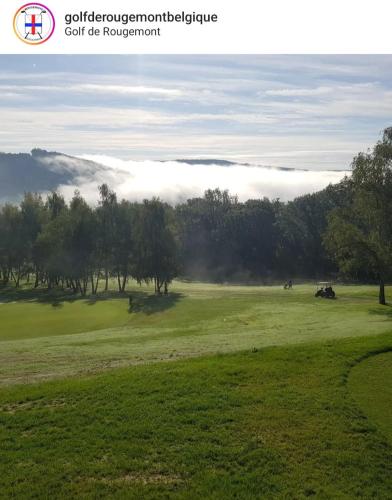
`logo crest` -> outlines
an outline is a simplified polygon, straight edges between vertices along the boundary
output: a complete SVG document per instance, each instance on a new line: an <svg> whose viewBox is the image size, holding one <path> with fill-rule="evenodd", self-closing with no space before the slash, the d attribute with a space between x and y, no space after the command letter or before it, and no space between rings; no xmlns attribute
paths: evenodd
<svg viewBox="0 0 392 500"><path fill-rule="evenodd" d="M28 3L19 8L14 17L14 30L19 39L26 43L33 45L41 44L48 40L53 33L55 26L55 20L52 12L45 5L38 3Z"/></svg>

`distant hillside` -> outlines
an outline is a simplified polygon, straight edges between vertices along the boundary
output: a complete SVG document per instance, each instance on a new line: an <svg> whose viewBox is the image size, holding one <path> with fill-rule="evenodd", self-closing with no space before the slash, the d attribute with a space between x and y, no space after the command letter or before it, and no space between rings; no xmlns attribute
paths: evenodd
<svg viewBox="0 0 392 500"><path fill-rule="evenodd" d="M128 200L139 200L147 197L158 196L172 204L196 196L200 196L206 189L219 186L221 178L224 186L243 197L256 198L266 196L271 198L292 199L304 193L317 191L340 180L344 172L320 171L308 171L304 169L279 167L236 162L211 158L201 159L185 158L172 160L150 161L123 160L99 155L80 158L57 152L50 152L40 149L34 149L30 154L24 153L14 154L0 153L0 204L7 202L18 202L26 191L43 193L58 189L69 198L77 188L90 203L95 203L99 184L106 182ZM205 166L213 166L210 186L205 173ZM203 169L203 178L198 180L198 169ZM280 171L288 172L288 175L278 175ZM193 178L188 184L188 177L191 172ZM167 175L163 172L166 164L168 168ZM151 178L160 181L150 183Z"/></svg>
<svg viewBox="0 0 392 500"><path fill-rule="evenodd" d="M215 159L177 159L173 161L175 161L192 165L210 165L231 166L237 164L239 164L248 166L250 164L246 163L236 163L232 161Z"/></svg>
<svg viewBox="0 0 392 500"><path fill-rule="evenodd" d="M264 165L253 164L241 162L235 162L227 160L223 160L210 158L208 159L179 159L173 160L180 163L184 163L192 165L214 165L225 166L229 167L235 165L239 165L253 167L259 167L276 170L283 171L308 171L308 169L302 169L286 167L280 167Z"/></svg>
<svg viewBox="0 0 392 500"><path fill-rule="evenodd" d="M44 150L35 149L29 154L22 153L16 154L0 153L0 202L15 200L21 197L25 191L42 192L53 190L62 184L72 184L76 176L83 170L84 176L89 173L93 174L104 167L96 163L55 152L48 152Z"/></svg>

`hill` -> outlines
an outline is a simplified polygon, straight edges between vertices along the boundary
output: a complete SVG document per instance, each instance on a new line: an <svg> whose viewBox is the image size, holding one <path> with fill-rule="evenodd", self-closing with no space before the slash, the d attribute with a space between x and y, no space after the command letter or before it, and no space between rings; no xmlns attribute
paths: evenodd
<svg viewBox="0 0 392 500"><path fill-rule="evenodd" d="M92 175L98 171L106 168L97 163L56 152L49 152L39 149L33 149L30 154L24 153L15 154L9 153L0 153L0 202L9 201L14 201L20 199L24 192L44 192L55 190L58 186L63 185L72 184L83 169L83 176Z"/></svg>

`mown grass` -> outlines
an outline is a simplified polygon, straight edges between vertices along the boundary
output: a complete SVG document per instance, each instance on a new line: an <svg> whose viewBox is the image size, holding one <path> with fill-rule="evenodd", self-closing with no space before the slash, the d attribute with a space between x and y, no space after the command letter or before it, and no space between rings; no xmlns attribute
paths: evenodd
<svg viewBox="0 0 392 500"><path fill-rule="evenodd" d="M390 417L392 357L391 307L378 306L376 287L339 287L336 302L313 298L314 287L304 285L287 292L278 287L241 287L176 283L169 297L153 297L148 289L132 288L133 306L128 310L128 297L102 293L96 298L79 299L67 294L6 290L0 292L0 426L0 498L31 499L95 498L146 499L211 499L392 498L392 434ZM171 363L153 363L164 360L177 360Z"/></svg>
<svg viewBox="0 0 392 500"><path fill-rule="evenodd" d="M261 350L119 369L95 376L3 389L0 394L0 498L130 498L139 499L178 498L244 499L263 498L373 498L388 499L392 490L392 444L372 421L368 420L352 396L346 382L351 367L367 353L392 348L391 335L339 340L293 346L270 347Z"/></svg>
<svg viewBox="0 0 392 500"><path fill-rule="evenodd" d="M0 305L1 309L0 340L12 340L77 333L119 326L144 327L159 326L163 328L186 327L217 319L226 321L235 315L238 325L248 326L250 322L264 322L274 315L283 315L290 321L295 321L303 316L303 312L322 314L338 313L342 310L360 312L364 304L370 306L366 312L386 312L381 308L377 308L377 287L341 286L338 290L340 300L334 301L319 300L314 299L314 287L307 285L296 286L293 290L284 290L277 286L223 286L207 284L191 284L176 282L169 296L155 297L152 293L152 288L147 286L139 287L134 285L130 287L128 293L122 295L112 291L85 298L64 292L40 290L35 291L28 287L18 290L12 288L0 289ZM132 311L128 307L128 298L130 294L133 299ZM388 308L387 311L392 318L392 309ZM320 327L325 328L329 325L320 323Z"/></svg>
<svg viewBox="0 0 392 500"><path fill-rule="evenodd" d="M365 414L369 417L370 421L377 425L384 434L392 443L392 352L386 352L368 358L359 363L352 371L349 378L349 387L353 395Z"/></svg>
<svg viewBox="0 0 392 500"><path fill-rule="evenodd" d="M35 296L30 289L3 291L0 295L0 359L0 385L81 374L126 365L165 360L173 360L205 354L223 353L274 345L282 345L355 336L376 335L390 330L391 307L377 306L377 287L337 287L338 299L333 301L314 298L314 287L304 285L289 291L276 287L250 287L176 283L168 297L154 297L148 288L133 287L129 290L133 298L132 308L129 312L128 298L111 292L94 298L81 299L68 294L48 294L40 290Z"/></svg>

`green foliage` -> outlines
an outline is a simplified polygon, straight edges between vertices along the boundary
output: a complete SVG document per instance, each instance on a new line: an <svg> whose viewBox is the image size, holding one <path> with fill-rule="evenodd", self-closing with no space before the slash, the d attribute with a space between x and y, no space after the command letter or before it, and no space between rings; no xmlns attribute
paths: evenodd
<svg viewBox="0 0 392 500"><path fill-rule="evenodd" d="M77 190L68 206L62 196L55 192L48 195L45 204L39 195L27 194L19 207L8 204L0 209L0 279L5 286L13 279L17 288L22 277L29 279L30 273L35 275L35 287L46 284L48 289L61 288L85 295L89 287L93 295L97 292L100 278L104 277L107 291L110 277L116 277L119 291L124 292L128 279L132 276L141 281L156 280L158 293L162 285L166 288L178 272L178 253L173 224L169 223L170 208L156 200L139 205L123 201L118 204L116 195L104 183L100 188L100 203L95 210L91 208Z"/></svg>
<svg viewBox="0 0 392 500"><path fill-rule="evenodd" d="M136 254L135 271L134 275L139 283L143 281L148 282L153 279L156 293L161 293L161 287L165 286L165 292L167 292L167 286L178 273L177 252L177 244L172 230L170 226L168 213L170 208L157 199L144 200L143 204L139 207L137 220L135 228L136 234Z"/></svg>
<svg viewBox="0 0 392 500"><path fill-rule="evenodd" d="M349 187L347 179L336 185L330 186L318 193L302 196L286 205L280 204L277 219L279 239L277 249L277 265L291 275L322 277L328 276L336 272L336 267L325 250L323 244L323 236L327 227L327 218L329 213L338 207L345 206L349 197Z"/></svg>
<svg viewBox="0 0 392 500"><path fill-rule="evenodd" d="M380 280L380 303L385 303L384 290L384 281L392 277L392 219L390 215L392 210L392 129L386 129L383 136L382 140L377 143L371 152L361 153L353 159L353 170L352 177L349 183L352 197L349 204L332 211L329 217L329 225L325 237L326 246L339 264L343 271L358 278L369 277Z"/></svg>
<svg viewBox="0 0 392 500"><path fill-rule="evenodd" d="M328 276L336 272L336 266L323 248L322 237L327 225L327 214L334 208L341 205L346 197L346 182L334 186L330 186L321 192L300 197L289 203L283 203L278 200L271 201L266 198L258 200L251 200L241 203L226 191L208 190L203 198L195 198L175 207L181 245L183 267L187 275L199 279L210 279L221 281L232 279L249 282L265 279L285 279L289 277L304 277Z"/></svg>

